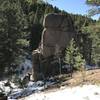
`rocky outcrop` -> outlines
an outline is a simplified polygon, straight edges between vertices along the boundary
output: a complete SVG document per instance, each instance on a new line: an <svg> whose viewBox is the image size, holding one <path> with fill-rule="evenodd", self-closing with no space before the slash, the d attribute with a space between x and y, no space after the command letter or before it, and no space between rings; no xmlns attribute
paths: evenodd
<svg viewBox="0 0 100 100"><path fill-rule="evenodd" d="M42 59L43 57L44 59L49 57L52 56L57 55L55 54L60 53L66 48L70 41L75 35L74 26L73 26L71 17L68 15L52 14L47 14L49 15L45 16L43 24L44 28L41 39L41 44L40 42L39 51L41 52L37 53L34 53L36 51L33 51L33 68L35 73L36 73L36 75L38 70L34 70L39 68L39 67L38 63L36 65L36 55L42 55ZM40 61L40 60L39 58L37 62L41 62ZM37 76L35 75L34 75L35 77ZM47 65L46 67L48 67ZM36 68L37 66L38 68Z"/></svg>
<svg viewBox="0 0 100 100"><path fill-rule="evenodd" d="M49 57L47 56L55 55L57 51L58 52L59 52L63 50L69 43L72 37L74 37L75 34L73 24L72 26L71 18L67 15L50 14L49 14L45 17L43 24L44 25L44 29L42 35L41 44L44 58L45 57Z"/></svg>

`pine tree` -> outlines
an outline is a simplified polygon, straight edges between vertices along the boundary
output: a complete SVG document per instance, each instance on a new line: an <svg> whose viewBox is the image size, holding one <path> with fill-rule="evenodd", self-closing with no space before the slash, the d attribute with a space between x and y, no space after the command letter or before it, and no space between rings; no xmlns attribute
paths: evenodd
<svg viewBox="0 0 100 100"><path fill-rule="evenodd" d="M86 0L86 2L88 5L92 5L93 6L89 11L89 15L90 17L96 15L96 14L100 14L100 0Z"/></svg>
<svg viewBox="0 0 100 100"><path fill-rule="evenodd" d="M96 64L100 62L100 24L98 21L97 23L84 28L84 32L90 33L89 34L89 35L92 41L92 50L91 54L92 62L91 60L92 64Z"/></svg>
<svg viewBox="0 0 100 100"><path fill-rule="evenodd" d="M82 55L79 51L78 47L76 47L76 44L73 38L70 42L69 46L66 48L65 55L65 62L71 66L69 67L72 67L74 69L80 70L83 64L85 64L85 60L84 60Z"/></svg>
<svg viewBox="0 0 100 100"><path fill-rule="evenodd" d="M94 24L87 26L89 27L84 27L84 29L83 29L85 33L89 33L90 37L92 41L92 53L91 51L92 64L95 64L100 63L100 24L99 20L97 20L99 21ZM87 4L92 6L92 8L90 9L88 14L90 17L96 15L96 14L100 14L100 0L86 0L86 2Z"/></svg>
<svg viewBox="0 0 100 100"><path fill-rule="evenodd" d="M2 75L2 74L5 70L5 68L10 69L10 68L13 63L17 63L18 64L20 60L18 59L21 58L24 52L24 51L23 47L24 49L28 44L27 40L25 38L26 34L27 35L24 31L24 30L27 25L26 26L27 20L26 22L25 16L21 7L21 5L20 0L1 0L0 3L0 75Z"/></svg>

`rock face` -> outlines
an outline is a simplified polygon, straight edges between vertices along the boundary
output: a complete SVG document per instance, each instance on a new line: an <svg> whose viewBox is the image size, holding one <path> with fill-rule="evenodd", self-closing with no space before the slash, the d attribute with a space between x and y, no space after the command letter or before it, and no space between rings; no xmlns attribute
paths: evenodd
<svg viewBox="0 0 100 100"><path fill-rule="evenodd" d="M60 52L60 53L66 48L70 41L75 35L74 26L73 26L71 17L68 15L52 14L47 14L49 15L45 16L43 24L44 28L41 39L41 42L39 47L40 49L40 54L41 54L43 58L47 58L51 56L53 56ZM39 68L35 68L39 66L34 66L37 64L35 63L34 65L34 62L37 62L35 61L33 61L33 65L34 73L35 74L35 71L37 75L37 71L38 70L34 70ZM35 60L34 56L35 58L36 53L33 55L33 60L34 58ZM46 67L48 67L47 65ZM35 75L33 75L35 76L37 76ZM34 54L34 51L33 52Z"/></svg>
<svg viewBox="0 0 100 100"><path fill-rule="evenodd" d="M67 15L50 14L49 14L45 17L43 24L44 25L44 29L42 35L41 43L43 51L43 56L46 57L53 55L57 54L55 53L58 52L59 52L63 50L69 43L72 37L74 37L75 34L73 24L72 26L71 18Z"/></svg>

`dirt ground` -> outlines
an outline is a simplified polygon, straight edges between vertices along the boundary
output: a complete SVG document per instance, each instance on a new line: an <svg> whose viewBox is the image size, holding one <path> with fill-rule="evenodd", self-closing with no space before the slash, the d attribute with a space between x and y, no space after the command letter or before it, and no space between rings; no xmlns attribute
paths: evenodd
<svg viewBox="0 0 100 100"><path fill-rule="evenodd" d="M100 84L100 69L94 69L96 70L92 70L77 72L73 73L72 78L68 79L66 78L64 82L63 81L61 85L75 86L79 85L88 84Z"/></svg>
<svg viewBox="0 0 100 100"><path fill-rule="evenodd" d="M100 85L100 69L96 69L94 70L90 70L86 71L78 72L73 73L72 77L67 77L69 76L65 75L60 76L60 78L61 82L52 86L47 89L47 91L45 89L45 92L49 91L55 91L60 88L64 86L69 87L80 86L88 84L86 85L91 84L93 84Z"/></svg>
<svg viewBox="0 0 100 100"><path fill-rule="evenodd" d="M50 92L54 92L60 89L60 90L66 87L70 87L79 86L93 84L100 85L100 69L96 69L94 70L90 70L86 71L78 72L73 73L72 77L68 77L68 75L63 75L59 76L59 78L61 82L57 84L53 85L49 87L43 91L42 92L46 93ZM24 100L24 98L20 98L22 99L18 99L20 100Z"/></svg>

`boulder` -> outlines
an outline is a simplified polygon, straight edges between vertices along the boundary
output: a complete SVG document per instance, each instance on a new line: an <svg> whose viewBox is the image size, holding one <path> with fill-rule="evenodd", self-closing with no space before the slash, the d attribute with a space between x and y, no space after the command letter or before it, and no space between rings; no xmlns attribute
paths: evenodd
<svg viewBox="0 0 100 100"><path fill-rule="evenodd" d="M68 14L66 15L59 14L54 13L46 15L43 22L43 26L46 28L56 29L56 27L58 31L59 29L65 31L73 31L74 29L73 23L71 18Z"/></svg>
<svg viewBox="0 0 100 100"><path fill-rule="evenodd" d="M45 72L46 73L49 73L47 72L49 68L50 69L50 65L51 66L54 66L49 64L51 63L47 63L49 62L47 60L45 65L45 63L41 64L41 62L40 60L42 60L41 56L40 58L38 58L40 54L41 55L42 55L43 58L45 59L51 56L55 56L56 54L60 52L60 53L68 46L71 39L74 38L74 37L76 33L74 30L74 25L73 25L71 17L69 15L65 15L57 14L53 13L55 14L49 14L45 16L43 24L44 28L44 29L42 33L41 42L39 47L40 51L38 55L38 53L34 53L36 51L33 51L33 58L34 58L33 61L34 62L33 65L34 66L33 69L34 76L35 78L39 76L38 74L39 72L38 73L40 66L41 65L42 65L42 68L43 70L44 66L47 67L47 68L44 69L47 69ZM48 65L49 67L48 69L48 67Z"/></svg>

